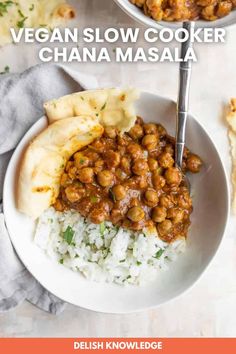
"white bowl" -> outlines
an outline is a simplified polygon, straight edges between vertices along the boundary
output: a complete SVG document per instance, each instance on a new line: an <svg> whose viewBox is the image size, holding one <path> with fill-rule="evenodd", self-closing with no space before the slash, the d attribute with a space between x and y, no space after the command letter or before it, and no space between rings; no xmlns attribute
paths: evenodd
<svg viewBox="0 0 236 354"><path fill-rule="evenodd" d="M160 271L155 281L143 287L130 286L124 287L113 284L105 284L88 281L81 275L70 270L48 258L33 242L34 222L16 210L15 188L19 163L23 152L28 142L48 124L44 116L29 130L20 143L14 153L7 170L4 186L4 210L7 227L13 244L21 260L37 280L48 290L63 300L84 308L97 311L111 313L128 313L158 306L172 299L181 294L192 286L202 274L214 256L221 242L225 230L229 208L229 192L225 172L218 153L212 141L203 128L194 118L190 117L187 126L187 144L190 149L201 156L204 162L204 167L201 173L190 177L192 188L194 211L192 217L192 224L189 234L186 253L180 256L177 261L171 263L168 271ZM172 101L150 93L142 93L141 97L137 104L137 114L143 117L146 121L162 123L168 130L170 134L174 134L175 128L175 105Z"/></svg>
<svg viewBox="0 0 236 354"><path fill-rule="evenodd" d="M130 16L134 19L143 24L149 27L157 28L159 29L163 27L168 27L174 29L182 26L182 22L173 22L161 21L157 21L145 15L141 9L134 5L128 0L114 0L119 6L122 9ZM236 10L234 10L227 16L222 18L215 21L209 21L199 20L195 22L197 28L210 27L208 28L217 27L226 27L231 26L236 24Z"/></svg>

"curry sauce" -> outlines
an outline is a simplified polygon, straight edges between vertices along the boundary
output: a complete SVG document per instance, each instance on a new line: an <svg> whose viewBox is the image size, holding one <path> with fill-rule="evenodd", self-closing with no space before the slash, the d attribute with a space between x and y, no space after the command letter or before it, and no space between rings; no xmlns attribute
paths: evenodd
<svg viewBox="0 0 236 354"><path fill-rule="evenodd" d="M71 209L76 210L83 216L96 224L100 224L106 221L110 221L115 225L137 231L147 228L156 229L160 237L168 243L181 237L186 237L190 223L190 217L192 210L192 201L188 189L184 183L182 173L174 165L174 157L175 139L168 135L164 127L159 124L146 124L138 117L136 123L130 131L121 135L115 127L106 127L104 131L103 136L73 155L67 164L61 179L60 194L54 206L56 210L61 211ZM201 159L186 148L184 155L183 170L195 173L199 172L202 164Z"/></svg>

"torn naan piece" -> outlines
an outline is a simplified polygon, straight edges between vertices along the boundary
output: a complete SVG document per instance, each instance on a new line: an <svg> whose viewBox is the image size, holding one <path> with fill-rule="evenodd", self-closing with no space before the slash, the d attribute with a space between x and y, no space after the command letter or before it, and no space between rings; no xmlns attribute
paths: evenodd
<svg viewBox="0 0 236 354"><path fill-rule="evenodd" d="M134 89L121 90L122 89L112 89L90 90L76 93L59 98L45 103L44 107L50 123L73 116L86 115L97 117L103 126L115 126L122 132L129 131L135 123L136 117L134 106L134 102L139 98L139 91Z"/></svg>
<svg viewBox="0 0 236 354"><path fill-rule="evenodd" d="M18 185L17 202L17 206L20 211L35 219L41 215L50 205L54 204L59 193L60 184L60 180L66 164L70 157L76 152L85 146L89 144L96 138L102 136L104 129L99 123L97 118L86 116L80 116L57 121L50 125L31 142L24 155L20 169Z"/></svg>
<svg viewBox="0 0 236 354"><path fill-rule="evenodd" d="M228 134L231 148L232 164L232 182L234 190L233 195L233 209L236 214L236 98L233 99L231 99L230 107L230 111L228 113L226 117L227 122L229 126L229 130Z"/></svg>

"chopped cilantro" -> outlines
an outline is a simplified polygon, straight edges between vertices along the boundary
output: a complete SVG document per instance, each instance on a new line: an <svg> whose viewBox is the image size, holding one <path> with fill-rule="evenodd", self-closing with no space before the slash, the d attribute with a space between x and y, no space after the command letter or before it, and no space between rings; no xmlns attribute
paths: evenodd
<svg viewBox="0 0 236 354"><path fill-rule="evenodd" d="M160 249L156 254L154 257L155 258L159 259L162 255L164 253L164 249Z"/></svg>
<svg viewBox="0 0 236 354"><path fill-rule="evenodd" d="M4 71L0 72L0 75L5 74L10 72L10 67L9 66L5 66Z"/></svg>
<svg viewBox="0 0 236 354"><path fill-rule="evenodd" d="M142 263L143 262L137 261L137 265L140 266Z"/></svg>
<svg viewBox="0 0 236 354"><path fill-rule="evenodd" d="M35 6L33 3L29 8L29 11L33 11Z"/></svg>
<svg viewBox="0 0 236 354"><path fill-rule="evenodd" d="M82 164L86 161L84 159L80 159L79 163L80 161L80 164Z"/></svg>
<svg viewBox="0 0 236 354"><path fill-rule="evenodd" d="M20 19L17 23L17 27L20 28L24 28L25 22L28 18L29 17L23 17L21 21Z"/></svg>
<svg viewBox="0 0 236 354"><path fill-rule="evenodd" d="M92 203L97 203L98 199L99 198L95 196L91 196L90 199Z"/></svg>
<svg viewBox="0 0 236 354"><path fill-rule="evenodd" d="M127 279L127 280L131 278L131 275L128 275L126 279Z"/></svg>
<svg viewBox="0 0 236 354"><path fill-rule="evenodd" d="M98 113L95 114L98 118L99 114Z"/></svg>
<svg viewBox="0 0 236 354"><path fill-rule="evenodd" d="M124 259L119 261L121 263L123 263L127 260Z"/></svg>
<svg viewBox="0 0 236 354"><path fill-rule="evenodd" d="M100 225L100 234L103 236L106 229L105 223L103 221Z"/></svg>
<svg viewBox="0 0 236 354"><path fill-rule="evenodd" d="M25 18L25 17L21 10L19 9L18 8L18 12L20 16L20 17Z"/></svg>
<svg viewBox="0 0 236 354"><path fill-rule="evenodd" d="M73 238L73 237L75 233L71 226L68 226L66 230L63 233L63 239L70 245L71 245Z"/></svg>
<svg viewBox="0 0 236 354"><path fill-rule="evenodd" d="M61 264L65 263L64 262L64 259L60 259L59 262Z"/></svg>
<svg viewBox="0 0 236 354"><path fill-rule="evenodd" d="M116 202L116 198L114 194L111 189L109 191L113 201Z"/></svg>
<svg viewBox="0 0 236 354"><path fill-rule="evenodd" d="M0 2L0 14L1 18L4 14L6 14L8 10L7 8L15 3L12 1L3 1L5 2Z"/></svg>
<svg viewBox="0 0 236 354"><path fill-rule="evenodd" d="M84 101L84 97L80 96L80 99Z"/></svg>
<svg viewBox="0 0 236 354"><path fill-rule="evenodd" d="M105 109L107 103L106 101L102 107L101 106L101 111Z"/></svg>

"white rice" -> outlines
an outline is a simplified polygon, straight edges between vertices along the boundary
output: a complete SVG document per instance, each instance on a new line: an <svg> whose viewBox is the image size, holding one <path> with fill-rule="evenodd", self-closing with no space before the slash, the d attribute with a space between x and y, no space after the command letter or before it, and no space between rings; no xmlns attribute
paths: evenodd
<svg viewBox="0 0 236 354"><path fill-rule="evenodd" d="M58 262L74 271L80 271L88 279L99 282L114 282L120 284L135 284L139 285L154 279L159 269L168 269L168 262L176 259L177 255L185 251L185 239L183 238L170 244L164 242L155 235L151 235L144 232L134 232L113 226L111 222L106 222L101 225L92 224L75 211L57 212L54 208L50 208L42 214L38 221L35 236L35 243Z"/></svg>

